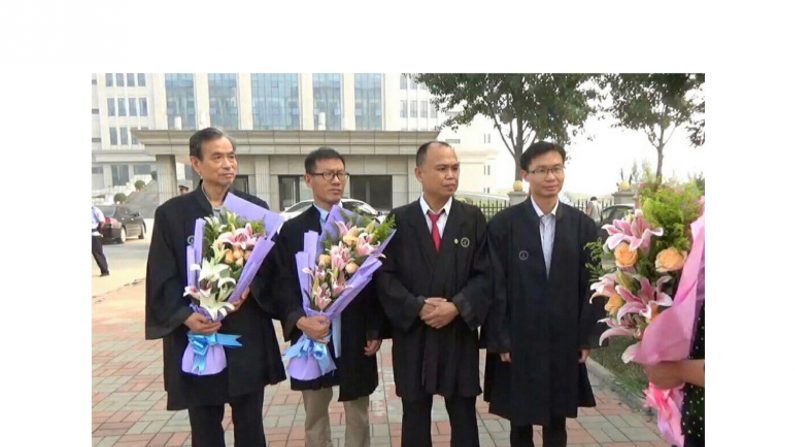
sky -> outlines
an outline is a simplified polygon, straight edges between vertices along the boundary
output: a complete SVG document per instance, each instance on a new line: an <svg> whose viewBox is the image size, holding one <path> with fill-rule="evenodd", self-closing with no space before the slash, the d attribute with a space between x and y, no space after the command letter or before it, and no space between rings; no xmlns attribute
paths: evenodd
<svg viewBox="0 0 795 447"><path fill-rule="evenodd" d="M611 127L612 120L591 118L585 124L584 133L572 139L566 148L569 159L567 166L563 192L600 196L606 196L616 191L616 183L620 181L620 169L624 169L625 180L629 178L633 163L637 161L638 169L642 169L642 163L647 159L652 169L656 172L657 151L648 141L645 132L628 129ZM677 128L663 151L663 178L675 175L679 180L688 180L688 174L696 174L704 172L705 158L705 147L695 148L690 145L686 126ZM513 161L510 154L500 140L498 147L498 154L496 172L496 179L512 179L514 174ZM496 189L508 188L510 185L497 184Z"/></svg>

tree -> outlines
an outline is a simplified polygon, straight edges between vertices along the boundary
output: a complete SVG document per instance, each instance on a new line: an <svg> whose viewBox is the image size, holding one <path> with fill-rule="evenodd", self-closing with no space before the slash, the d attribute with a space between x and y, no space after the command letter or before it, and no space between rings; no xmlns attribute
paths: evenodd
<svg viewBox="0 0 795 447"><path fill-rule="evenodd" d="M146 184L145 183L143 180L137 180L134 185L136 191L142 191L144 188Z"/></svg>
<svg viewBox="0 0 795 447"><path fill-rule="evenodd" d="M657 152L656 178L658 183L662 181L663 151L677 127L689 122L690 137L692 145L702 145L704 140L703 123L704 100L698 96L704 78L704 74L611 74L601 77L601 85L609 90L612 101L602 109L615 117L618 121L617 126L643 131Z"/></svg>
<svg viewBox="0 0 795 447"><path fill-rule="evenodd" d="M122 204L126 202L127 198L125 194L121 192L114 194L114 203L118 204Z"/></svg>
<svg viewBox="0 0 795 447"><path fill-rule="evenodd" d="M432 102L441 112L463 110L446 120L443 126L451 126L455 131L459 125L467 125L479 114L491 120L515 162L515 180L521 179L520 157L526 148L536 141L550 139L564 146L570 139L569 133L576 135L595 108L589 101L598 97L597 85L587 83L595 76L584 74L439 74L427 73L412 76L417 82L425 84L434 98Z"/></svg>

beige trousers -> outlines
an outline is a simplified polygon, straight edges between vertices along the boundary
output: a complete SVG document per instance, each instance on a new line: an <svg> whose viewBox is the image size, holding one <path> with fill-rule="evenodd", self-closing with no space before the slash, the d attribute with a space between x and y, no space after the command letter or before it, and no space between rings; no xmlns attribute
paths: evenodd
<svg viewBox="0 0 795 447"><path fill-rule="evenodd" d="M333 388L324 388L317 390L302 390L304 407L306 415L305 424L305 447L332 447L329 415L328 410L333 394ZM369 396L365 396L355 400L343 402L346 423L345 436L345 447L370 447L370 436L368 412Z"/></svg>

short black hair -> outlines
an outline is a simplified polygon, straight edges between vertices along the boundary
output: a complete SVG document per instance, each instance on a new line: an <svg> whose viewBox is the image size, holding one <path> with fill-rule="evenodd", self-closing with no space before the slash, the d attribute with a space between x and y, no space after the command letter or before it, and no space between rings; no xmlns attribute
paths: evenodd
<svg viewBox="0 0 795 447"><path fill-rule="evenodd" d="M447 147L452 148L447 142L441 141L433 140L425 143L420 146L417 151L416 156L415 162L418 167L424 164L430 145L436 144Z"/></svg>
<svg viewBox="0 0 795 447"><path fill-rule="evenodd" d="M531 144L521 155L520 160L521 169L529 172L529 166L532 160L537 157L551 151L557 151L561 156L564 163L567 161L566 152L563 147L553 142L542 141Z"/></svg>
<svg viewBox="0 0 795 447"><path fill-rule="evenodd" d="M329 159L336 159L341 161L345 166L345 161L342 155L334 149L329 147L321 147L309 153L305 159L305 173L314 173L317 161Z"/></svg>
<svg viewBox="0 0 795 447"><path fill-rule="evenodd" d="M202 145L206 142L215 140L224 137L229 140L235 152L236 152L236 146L235 142L228 134L221 130L213 127L207 127L196 132L189 138L189 155L196 157L200 160L202 160Z"/></svg>
<svg viewBox="0 0 795 447"><path fill-rule="evenodd" d="M592 201L596 201L597 199L597 197L593 196L588 200Z"/></svg>

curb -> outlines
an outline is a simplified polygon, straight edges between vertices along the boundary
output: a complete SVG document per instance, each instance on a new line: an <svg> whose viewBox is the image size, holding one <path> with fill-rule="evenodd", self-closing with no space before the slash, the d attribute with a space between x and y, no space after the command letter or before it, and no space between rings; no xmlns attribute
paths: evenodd
<svg viewBox="0 0 795 447"><path fill-rule="evenodd" d="M133 280L118 287L112 290L102 293L96 295L92 295L92 301L95 303L103 301L106 296L117 292L125 288L139 284L145 281L145 278L139 278Z"/></svg>
<svg viewBox="0 0 795 447"><path fill-rule="evenodd" d="M615 375L596 361L589 357L586 361L587 370L596 376L612 391L616 393L624 404L648 417L655 417L656 413L651 409L645 407L645 397L634 393L628 390L616 379Z"/></svg>

